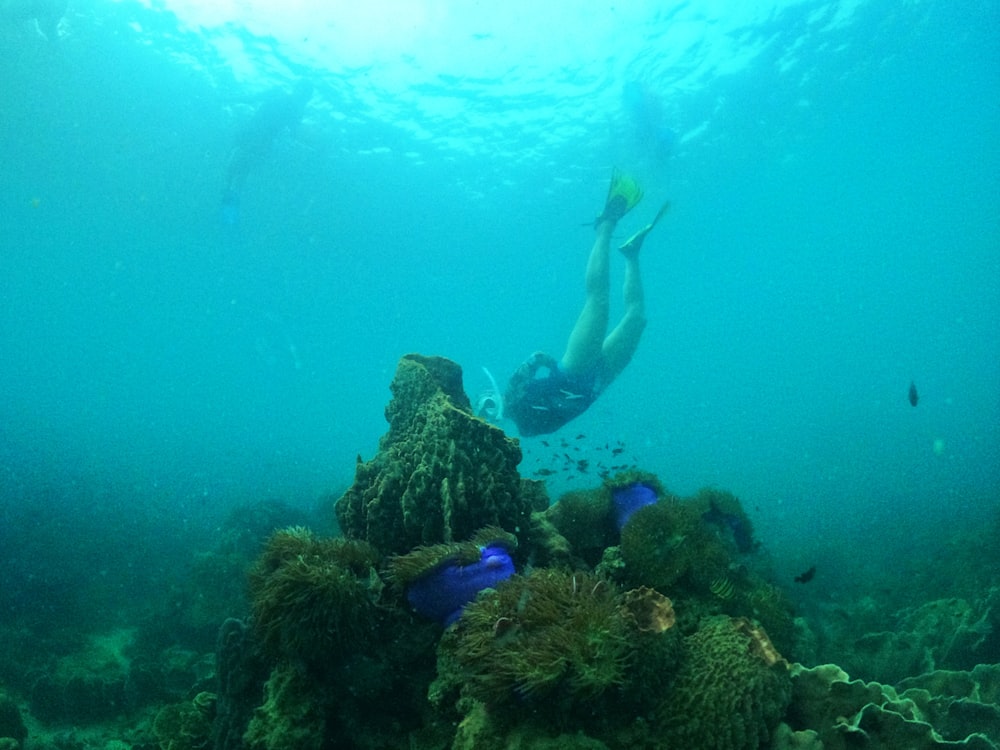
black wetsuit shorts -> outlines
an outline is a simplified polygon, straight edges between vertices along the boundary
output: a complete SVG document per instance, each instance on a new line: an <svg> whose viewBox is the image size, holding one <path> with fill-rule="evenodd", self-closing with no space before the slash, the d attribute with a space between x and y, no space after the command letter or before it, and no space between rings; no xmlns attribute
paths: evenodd
<svg viewBox="0 0 1000 750"><path fill-rule="evenodd" d="M584 412L596 399L600 392L600 380L597 373L582 375L571 375L561 370L555 359L548 355L538 352L521 365L511 378L504 399L506 415L514 420L521 435L526 437L553 432Z"/></svg>

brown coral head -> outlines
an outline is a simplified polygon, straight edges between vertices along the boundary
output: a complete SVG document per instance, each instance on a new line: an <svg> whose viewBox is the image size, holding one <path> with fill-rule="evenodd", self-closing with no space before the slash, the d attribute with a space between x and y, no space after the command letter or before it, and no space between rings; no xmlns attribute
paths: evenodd
<svg viewBox="0 0 1000 750"><path fill-rule="evenodd" d="M742 632L749 637L750 652L757 656L769 666L782 662L787 666L787 662L776 649L762 626L745 618L739 618L734 621L736 629Z"/></svg>
<svg viewBox="0 0 1000 750"><path fill-rule="evenodd" d="M671 600L653 588L643 586L638 588L627 591L624 595L623 611L639 631L657 634L666 631L675 624L676 619Z"/></svg>

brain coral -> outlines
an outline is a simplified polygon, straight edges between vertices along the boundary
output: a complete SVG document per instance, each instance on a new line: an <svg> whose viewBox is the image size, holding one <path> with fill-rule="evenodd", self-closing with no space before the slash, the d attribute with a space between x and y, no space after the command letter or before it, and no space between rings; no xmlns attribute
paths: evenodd
<svg viewBox="0 0 1000 750"><path fill-rule="evenodd" d="M522 495L517 467L522 455L517 441L507 438L501 430L474 416L462 386L461 368L449 360L412 354L401 358L391 388L394 397L386 409L389 431L381 440L378 453L370 462L358 462L354 484L336 503L337 518L346 537L368 540L384 554L406 552L414 547L466 539L482 526L495 525L510 530L529 527L530 500Z"/></svg>
<svg viewBox="0 0 1000 750"><path fill-rule="evenodd" d="M686 655L674 682L661 705L659 713L663 746L723 750L754 750L766 747L790 699L791 687L787 664L774 649L762 628L746 619L717 616L705 619L697 631L685 639Z"/></svg>

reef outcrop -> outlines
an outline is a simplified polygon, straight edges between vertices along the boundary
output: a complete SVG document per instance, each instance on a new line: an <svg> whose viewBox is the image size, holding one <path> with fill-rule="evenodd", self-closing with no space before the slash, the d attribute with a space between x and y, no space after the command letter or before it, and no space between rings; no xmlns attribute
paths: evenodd
<svg viewBox="0 0 1000 750"><path fill-rule="evenodd" d="M327 748L449 750L493 748L611 750L706 748L725 750L964 748L995 750L1000 728L1000 666L978 666L962 672L931 671L890 685L851 679L838 667L796 665L793 610L783 590L769 580L768 561L736 496L710 488L686 498L669 493L654 474L633 469L605 478L599 487L568 493L549 508L543 485L519 479L520 444L471 413L457 364L412 354L399 362L386 415L389 427L373 460L357 464L354 484L335 504L344 538L326 538L297 525L273 533L249 576L250 618L225 622L219 636L217 701L204 692L161 709L153 733L165 750L184 750L209 738L215 750L302 750ZM958 600L912 611L905 620L914 632L939 632L957 623L953 641L920 666L991 652L993 599L971 611Z"/></svg>
<svg viewBox="0 0 1000 750"><path fill-rule="evenodd" d="M391 386L393 397L385 412L390 430L382 437L376 457L367 462L358 461L354 483L335 505L342 532L349 538L365 540L385 554L403 554L417 546L465 540L482 526L493 525L511 531L529 528L531 502L521 491L521 480L516 468L522 458L518 442L506 436L500 429L475 416L462 387L461 367L447 359L410 354L401 359Z"/></svg>

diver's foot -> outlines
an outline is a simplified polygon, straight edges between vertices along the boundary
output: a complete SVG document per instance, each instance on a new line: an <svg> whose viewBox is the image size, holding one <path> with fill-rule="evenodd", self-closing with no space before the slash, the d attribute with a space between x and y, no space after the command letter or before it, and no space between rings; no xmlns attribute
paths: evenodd
<svg viewBox="0 0 1000 750"><path fill-rule="evenodd" d="M609 222L613 224L626 215L641 199L643 195L642 190L634 178L615 168L613 171L605 206L602 213L595 221L595 226L603 222Z"/></svg>
<svg viewBox="0 0 1000 750"><path fill-rule="evenodd" d="M653 224L649 224L634 234L619 247L619 251L628 258L632 258L637 257L646 236L653 228Z"/></svg>
<svg viewBox="0 0 1000 750"><path fill-rule="evenodd" d="M626 257L631 258L637 257L646 236L656 225L669 209L670 204L666 201L660 209L654 218L653 221L635 233L618 248Z"/></svg>

